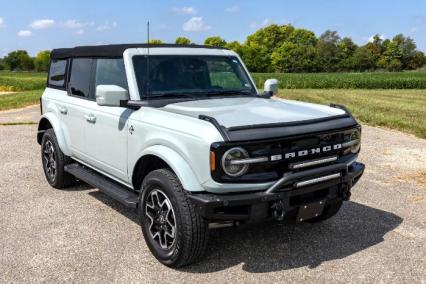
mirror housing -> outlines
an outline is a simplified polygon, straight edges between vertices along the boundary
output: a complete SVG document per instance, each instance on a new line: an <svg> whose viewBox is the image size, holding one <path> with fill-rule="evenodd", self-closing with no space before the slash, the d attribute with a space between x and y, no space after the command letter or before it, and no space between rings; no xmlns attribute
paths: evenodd
<svg viewBox="0 0 426 284"><path fill-rule="evenodd" d="M96 103L101 106L120 106L120 101L124 100L128 100L130 99L129 94L127 90L119 86L115 85L98 85L96 88Z"/></svg>
<svg viewBox="0 0 426 284"><path fill-rule="evenodd" d="M278 91L278 87L279 81L276 79L267 79L264 84L264 96L267 96L271 97L277 95Z"/></svg>

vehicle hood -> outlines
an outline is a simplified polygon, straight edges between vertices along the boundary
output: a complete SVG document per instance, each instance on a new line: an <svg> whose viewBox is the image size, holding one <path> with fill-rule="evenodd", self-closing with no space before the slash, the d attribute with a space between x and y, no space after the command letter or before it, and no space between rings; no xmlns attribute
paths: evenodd
<svg viewBox="0 0 426 284"><path fill-rule="evenodd" d="M291 122L323 118L345 114L343 110L322 105L301 102L289 100L256 98L251 97L245 98L237 97L239 98L228 98L212 99L191 101L169 104L162 108L163 110L184 115L195 117L202 115L213 117L223 126L227 128L241 126Z"/></svg>

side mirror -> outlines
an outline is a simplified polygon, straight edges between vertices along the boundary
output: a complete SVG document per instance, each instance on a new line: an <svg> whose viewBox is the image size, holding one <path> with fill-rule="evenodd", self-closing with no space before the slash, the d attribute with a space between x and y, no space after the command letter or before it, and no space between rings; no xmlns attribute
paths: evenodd
<svg viewBox="0 0 426 284"><path fill-rule="evenodd" d="M278 87L279 81L276 79L269 79L265 81L264 86L264 96L268 96L271 97L277 95L278 91Z"/></svg>
<svg viewBox="0 0 426 284"><path fill-rule="evenodd" d="M127 90L119 86L115 85L98 85L96 88L96 93L95 95L97 104L101 106L120 106L120 101L123 100L128 100L130 99L129 94Z"/></svg>

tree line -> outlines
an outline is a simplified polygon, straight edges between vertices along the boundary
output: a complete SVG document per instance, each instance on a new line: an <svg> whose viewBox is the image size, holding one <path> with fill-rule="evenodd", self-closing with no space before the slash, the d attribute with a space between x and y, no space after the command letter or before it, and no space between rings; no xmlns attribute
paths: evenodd
<svg viewBox="0 0 426 284"><path fill-rule="evenodd" d="M240 55L250 71L255 72L337 72L341 71L356 72L380 70L396 71L417 69L426 65L426 57L424 53L418 50L415 42L412 38L399 34L390 39L382 39L379 35L375 35L366 45L357 46L350 37L341 38L336 31L327 30L318 37L311 30L295 28L291 25L279 25L273 24L260 29L248 36L243 43L236 41L227 42L219 36L213 36L205 39L204 44L212 46L223 47L233 50ZM35 71L46 71L48 67L50 51L40 51L35 58L31 58L25 50L18 50L10 53L0 60L0 69ZM184 37L179 37L175 39L175 44L192 44L191 39ZM160 40L154 39L149 42L155 44L164 43Z"/></svg>

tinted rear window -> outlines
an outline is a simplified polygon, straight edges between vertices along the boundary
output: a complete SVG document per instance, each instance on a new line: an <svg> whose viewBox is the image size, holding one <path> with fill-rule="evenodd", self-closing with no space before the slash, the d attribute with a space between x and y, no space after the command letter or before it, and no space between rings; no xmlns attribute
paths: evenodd
<svg viewBox="0 0 426 284"><path fill-rule="evenodd" d="M50 86L59 87L64 87L65 83L65 77L67 64L67 60L55 60L50 63L49 77L48 83Z"/></svg>
<svg viewBox="0 0 426 284"><path fill-rule="evenodd" d="M72 95L84 97L88 98L92 97L91 94L91 89L90 89L92 73L93 59L85 58L76 58L72 60L71 71L69 83L69 89Z"/></svg>

